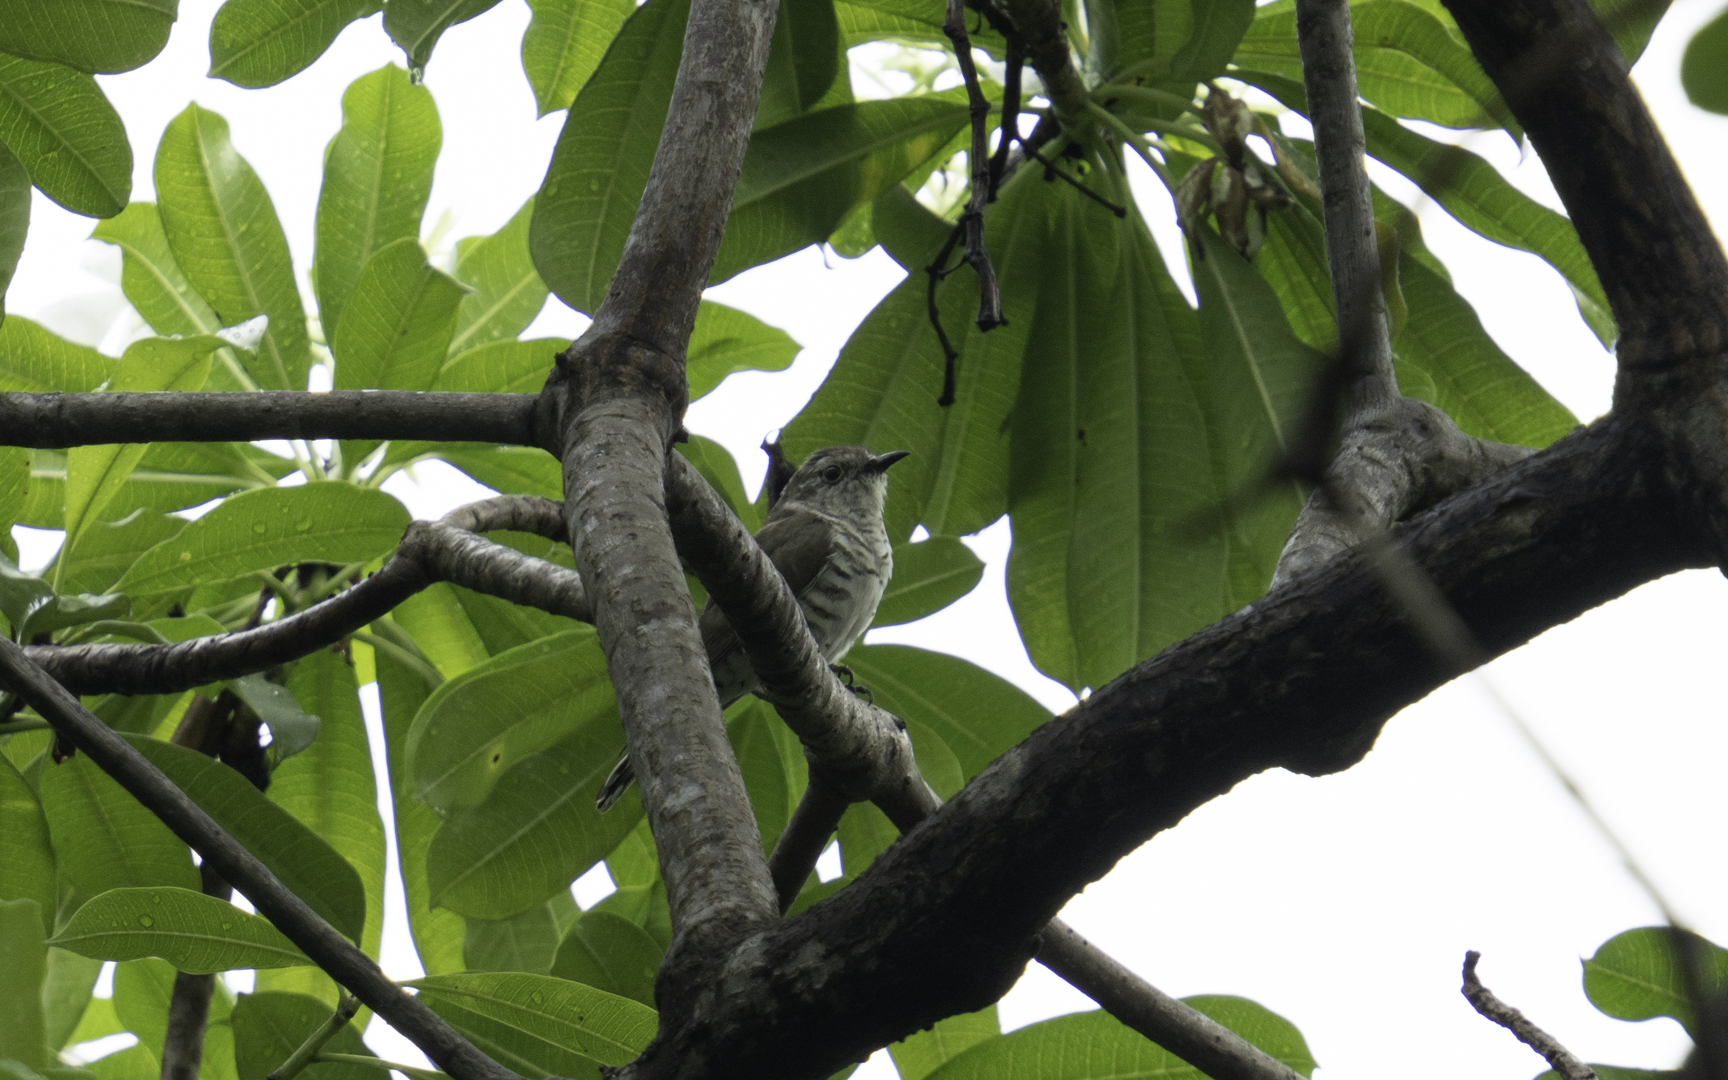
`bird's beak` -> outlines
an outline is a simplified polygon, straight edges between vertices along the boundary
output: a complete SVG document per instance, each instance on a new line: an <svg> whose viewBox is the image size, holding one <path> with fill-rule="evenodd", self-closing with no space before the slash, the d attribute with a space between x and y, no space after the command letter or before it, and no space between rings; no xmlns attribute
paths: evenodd
<svg viewBox="0 0 1728 1080"><path fill-rule="evenodd" d="M899 450L872 457L866 469L872 473L879 474L883 473L896 462L910 455L911 451Z"/></svg>

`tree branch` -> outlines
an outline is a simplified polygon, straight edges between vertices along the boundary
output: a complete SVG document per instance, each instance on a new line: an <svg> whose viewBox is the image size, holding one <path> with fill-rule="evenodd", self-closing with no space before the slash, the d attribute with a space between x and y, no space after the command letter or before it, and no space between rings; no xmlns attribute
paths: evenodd
<svg viewBox="0 0 1728 1080"><path fill-rule="evenodd" d="M1563 1080L1597 1080L1597 1074L1562 1045L1517 1010L1499 999L1481 983L1475 971L1481 954L1473 950L1465 953L1462 994L1482 1016L1504 1027L1544 1058Z"/></svg>
<svg viewBox="0 0 1728 1080"><path fill-rule="evenodd" d="M520 1080L518 1076L481 1053L417 998L404 993L367 957L333 929L153 765L30 660L18 646L0 636L0 680L52 724L58 734L72 742L210 864L317 965L417 1045L435 1063L457 1080Z"/></svg>
<svg viewBox="0 0 1728 1080"><path fill-rule="evenodd" d="M1084 114L1088 95L1084 82L1075 66L1062 18L1061 5L1053 0L1006 0L1007 13L1024 45L1026 58L1034 66L1059 117L1066 123Z"/></svg>
<svg viewBox="0 0 1728 1080"><path fill-rule="evenodd" d="M270 391L247 393L156 392L152 393L0 393L0 445L49 448L126 443L284 439L400 439L542 445L537 414L541 395L516 394L379 391L335 391L324 393Z"/></svg>

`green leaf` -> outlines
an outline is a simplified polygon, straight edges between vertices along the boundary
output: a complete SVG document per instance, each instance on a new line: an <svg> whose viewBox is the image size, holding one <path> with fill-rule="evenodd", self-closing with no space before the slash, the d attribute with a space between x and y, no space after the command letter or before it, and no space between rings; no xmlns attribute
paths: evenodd
<svg viewBox="0 0 1728 1080"><path fill-rule="evenodd" d="M1176 84L1178 94L1191 94L1193 85L1221 75L1253 20L1255 12L1253 0L1193 0L1189 5L1192 28L1184 42L1172 55L1170 81ZM1167 5L1154 5L1149 22L1162 24L1167 17L1162 9ZM1123 10L1125 24L1130 10L1140 6L1129 4ZM1156 35L1158 40L1175 35L1164 33ZM1167 6L1181 7L1180 3Z"/></svg>
<svg viewBox="0 0 1728 1080"><path fill-rule="evenodd" d="M472 973L423 978L407 984L432 1001L449 1002L554 1045L586 1055L608 1065L623 1065L634 1059L646 1047L656 1030L657 1018L655 1011L631 1000L561 979L520 973Z"/></svg>
<svg viewBox="0 0 1728 1080"><path fill-rule="evenodd" d="M58 1049L125 1031L115 1011L112 998L95 998L92 992L104 964L60 949L49 955L47 978L43 987L44 1009L50 1049Z"/></svg>
<svg viewBox="0 0 1728 1080"><path fill-rule="evenodd" d="M622 748L622 732L610 716L589 723L559 743L518 763L480 806L452 812L431 842L427 855L427 877L432 902L472 918L508 918L560 891L613 849L641 818L640 800L631 796L603 816L595 807L596 794Z"/></svg>
<svg viewBox="0 0 1728 1080"><path fill-rule="evenodd" d="M727 733L742 774L765 854L771 853L807 786L808 768L802 746L770 705L748 696L728 710Z"/></svg>
<svg viewBox="0 0 1728 1080"><path fill-rule="evenodd" d="M563 933L581 915L568 889L553 894L548 901L507 919L495 920L470 919L467 923L462 955L469 971L517 971L544 975L550 970Z"/></svg>
<svg viewBox="0 0 1728 1080"><path fill-rule="evenodd" d="M156 204L135 201L117 216L98 223L91 237L117 246L123 254L122 287L128 300L151 328L161 335L189 335L213 333L222 327L214 312L186 279L169 247Z"/></svg>
<svg viewBox="0 0 1728 1080"><path fill-rule="evenodd" d="M155 1057L161 1056L166 1038L167 1015L177 974L171 964L155 957L121 962L116 966L113 979L113 1001L116 1014L123 1025L139 1038L141 1045Z"/></svg>
<svg viewBox="0 0 1728 1080"><path fill-rule="evenodd" d="M959 658L907 646L891 645L860 645L851 650L844 659L859 683L869 686L878 704L893 714L930 730L955 755L966 779L976 775L1010 747L1017 745L1052 715L1027 694L1000 677Z"/></svg>
<svg viewBox="0 0 1728 1080"><path fill-rule="evenodd" d="M110 378L116 365L95 350L71 343L26 318L14 316L0 322L0 390L34 392L64 391L69 392L89 392Z"/></svg>
<svg viewBox="0 0 1728 1080"><path fill-rule="evenodd" d="M314 271L321 322L328 341L336 342L342 313L370 258L391 242L417 237L431 187L434 166L441 143L441 124L430 91L412 84L402 69L388 65L354 81L343 95L343 125L327 147L317 213Z"/></svg>
<svg viewBox="0 0 1728 1080"><path fill-rule="evenodd" d="M590 910L619 915L645 930L663 951L671 945L672 932L665 885L660 873L657 852L648 823L643 818L606 857L607 870L617 889Z"/></svg>
<svg viewBox="0 0 1728 1080"><path fill-rule="evenodd" d="M124 886L175 886L195 890L200 882L188 849L160 820L90 761L87 755L79 754L63 762L44 766L37 791L46 815L60 874L84 895L94 895Z"/></svg>
<svg viewBox="0 0 1728 1080"><path fill-rule="evenodd" d="M764 514L761 508L746 498L738 467L730 452L719 444L702 436L692 435L688 441L676 444L677 451L689 461L712 487L724 498L733 511L752 533L761 527Z"/></svg>
<svg viewBox="0 0 1728 1080"><path fill-rule="evenodd" d="M303 1042L331 1017L331 1009L316 998L301 994L271 992L240 994L231 1014L234 1037L234 1060L239 1080L262 1080L278 1069ZM313 1080L385 1080L388 1074L381 1070L346 1064L318 1063L307 1066L303 1074ZM373 1056L354 1024L341 1027L324 1047L330 1052Z"/></svg>
<svg viewBox="0 0 1728 1080"><path fill-rule="evenodd" d="M636 6L628 0L528 0L534 16L523 38L521 54L524 70L536 96L540 117L569 106L600 64L607 47Z"/></svg>
<svg viewBox="0 0 1728 1080"><path fill-rule="evenodd" d="M410 931L423 968L434 975L463 970L464 920L453 912L431 906L426 877L426 851L442 820L438 813L412 797L412 782L405 763L404 745L411 722L429 691L424 680L399 659L396 652L378 648L374 654L392 793L399 867Z"/></svg>
<svg viewBox="0 0 1728 1080"><path fill-rule="evenodd" d="M439 997L428 999L429 1006L478 1049L505 1067L525 1077L558 1077L564 1080L603 1080L600 1063L592 1057L549 1041L539 1033L496 1020L458 1004L459 999Z"/></svg>
<svg viewBox="0 0 1728 1080"><path fill-rule="evenodd" d="M593 910L583 914L558 947L551 969L552 976L579 983L653 1007L653 985L664 950L645 930L628 920L606 911Z"/></svg>
<svg viewBox="0 0 1728 1080"><path fill-rule="evenodd" d="M956 537L933 537L923 542L896 545L893 550L894 571L877 609L872 627L886 626L915 621L944 608L970 592L982 578L985 565Z"/></svg>
<svg viewBox="0 0 1728 1080"><path fill-rule="evenodd" d="M209 305L222 325L233 325L262 314L269 315L269 326L247 366L257 385L267 389L304 389L311 360L305 315L295 281L285 236L264 186L229 141L227 122L220 116L193 103L168 124L158 148L154 172L159 214L173 255L187 279Z"/></svg>
<svg viewBox="0 0 1728 1080"><path fill-rule="evenodd" d="M503 228L491 236L461 241L455 275L457 279L474 290L463 297L449 351L453 355L489 342L515 338L531 324L544 306L548 291L534 267L527 240L533 205L532 197Z"/></svg>
<svg viewBox="0 0 1728 1080"><path fill-rule="evenodd" d="M411 237L388 243L368 261L346 306L335 339L336 368L334 381L335 389L364 389L371 388L421 390L429 388L443 365L457 320L457 310L467 291L457 281L431 267L418 240Z"/></svg>
<svg viewBox="0 0 1728 1080"><path fill-rule="evenodd" d="M784 331L771 326L744 312L705 299L700 305L688 348L686 366L690 400L695 401L719 385L728 376L741 370L781 371L789 366L802 348Z"/></svg>
<svg viewBox="0 0 1728 1080"><path fill-rule="evenodd" d="M840 72L839 31L832 0L780 0L754 125L758 131L802 115L822 100Z"/></svg>
<svg viewBox="0 0 1728 1080"><path fill-rule="evenodd" d="M302 487L261 489L233 496L170 539L146 552L116 586L136 595L173 590L205 582L222 581L287 564L310 561L342 565L370 561L395 548L410 520L401 503L383 492L336 483L321 483Z"/></svg>
<svg viewBox="0 0 1728 1080"><path fill-rule="evenodd" d="M275 85L305 69L323 54L349 23L376 10L376 0L228 0L217 12L210 31L211 77L223 79L241 87L257 88Z"/></svg>
<svg viewBox="0 0 1728 1080"><path fill-rule="evenodd" d="M562 339L543 338L526 340L500 340L470 348L448 359L440 370L432 389L442 391L519 393L539 393L553 367L556 355L569 343Z"/></svg>
<svg viewBox="0 0 1728 1080"><path fill-rule="evenodd" d="M1619 46L1629 68L1636 63L1643 53L1656 26L1668 9L1670 0L1592 0L1592 5Z"/></svg>
<svg viewBox="0 0 1728 1080"><path fill-rule="evenodd" d="M927 1075L927 1080L1041 1080L1058 1075L1064 1080L1135 1076L1165 1078L1169 1080L1206 1080L1204 1074L1101 1011L1088 1011L1055 1018L979 1043ZM1252 1002L1238 998L1208 995L1183 1000L1303 1075L1311 1075L1315 1064L1298 1030L1286 1020Z"/></svg>
<svg viewBox="0 0 1728 1080"><path fill-rule="evenodd" d="M1689 1074L1683 1070L1648 1070L1610 1066L1592 1063L1588 1066L1595 1072L1599 1080L1689 1080ZM1548 1070L1538 1075L1536 1080L1561 1080L1558 1073Z"/></svg>
<svg viewBox="0 0 1728 1080"><path fill-rule="evenodd" d="M826 239L853 212L937 156L969 121L966 105L942 97L932 96L846 104L789 120L772 128L756 131L746 153L726 231L709 282L724 281L739 272Z"/></svg>
<svg viewBox="0 0 1728 1080"><path fill-rule="evenodd" d="M106 1056L91 1064L89 1071L99 1080L157 1080L160 1074L160 1066L158 1058L146 1045L139 1044Z"/></svg>
<svg viewBox="0 0 1728 1080"><path fill-rule="evenodd" d="M50 944L101 960L128 960L157 955L181 971L194 974L211 973L239 968L270 968L307 964L307 958L264 918L244 912L227 902L186 888L118 888L99 895L80 908Z"/></svg>
<svg viewBox="0 0 1728 1080"><path fill-rule="evenodd" d="M34 900L44 921L43 932L49 930L57 904L55 881L55 861L46 818L35 792L9 760L0 757L0 902Z"/></svg>
<svg viewBox="0 0 1728 1080"><path fill-rule="evenodd" d="M929 1029L915 1033L899 1043L887 1047L902 1080L922 1080L937 1068L977 1044L1001 1035L996 1005L990 1005L981 1011L953 1016L939 1021Z"/></svg>
<svg viewBox="0 0 1728 1080"><path fill-rule="evenodd" d="M1728 12L1723 12L1703 26L1687 44L1681 63L1681 82L1691 103L1700 108L1719 113L1728 113Z"/></svg>
<svg viewBox="0 0 1728 1080"><path fill-rule="evenodd" d="M473 18L496 6L499 0L390 0L385 9L384 29L408 56L411 72L423 70L440 36L452 26Z"/></svg>
<svg viewBox="0 0 1728 1080"><path fill-rule="evenodd" d="M93 217L111 217L125 208L131 191L132 154L122 121L91 75L59 65L0 54L0 140L19 158L33 183L48 197L73 212Z"/></svg>
<svg viewBox="0 0 1728 1080"><path fill-rule="evenodd" d="M1673 932L1665 928L1651 927L1626 931L1605 942L1592 957L1583 961L1585 991L1591 1002L1605 1014L1622 1020L1639 1021L1661 1016L1672 1017L1695 1036L1693 1008L1680 958L1676 953ZM1728 951L1696 936L1694 942L1701 990L1709 997L1728 991Z"/></svg>
<svg viewBox="0 0 1728 1080"><path fill-rule="evenodd" d="M315 830L269 799L236 770L196 751L137 734L125 737L235 839L239 841L316 912L344 935L359 941L365 924L367 903L360 877L329 841L343 838Z"/></svg>
<svg viewBox="0 0 1728 1080"><path fill-rule="evenodd" d="M837 0L835 8L843 45L848 48L868 41L900 39L916 42L927 42L945 49L949 43L942 29L945 7L942 3L929 0L860 0L856 3ZM974 28L969 23L968 30L972 45L999 60L1005 56L1005 42L1001 35L985 25Z"/></svg>
<svg viewBox="0 0 1728 1080"><path fill-rule="evenodd" d="M660 138L681 54L690 0L648 0L629 16L594 74L578 94L567 115L533 210L529 241L535 265L543 281L569 306L590 315L598 310L622 252Z"/></svg>
<svg viewBox="0 0 1728 1080"><path fill-rule="evenodd" d="M487 660L490 654L470 619L466 617L453 586L437 583L413 596L396 608L392 615L393 622L412 636L413 642L423 657L446 679L452 678ZM415 788L412 772L403 772L402 776L409 781L411 791Z"/></svg>
<svg viewBox="0 0 1728 1080"><path fill-rule="evenodd" d="M40 993L46 973L45 921L50 918L33 899L18 899L8 901L0 900L0 969L7 974L0 982L0 1015L7 1019L0 1027L0 1060L10 1059L35 1069L46 1069L50 1064Z"/></svg>
<svg viewBox="0 0 1728 1080"><path fill-rule="evenodd" d="M430 805L441 810L479 806L503 774L520 761L593 724L614 721L617 706L598 639L591 627L580 628L508 651L451 678L433 693L421 710L407 739L407 758L418 796Z"/></svg>
<svg viewBox="0 0 1728 1080"><path fill-rule="evenodd" d="M111 74L132 70L154 58L164 47L176 17L178 0L54 0L52 18L43 17L26 4L0 4L0 51L35 60L60 64L86 72Z"/></svg>
<svg viewBox="0 0 1728 1080"><path fill-rule="evenodd" d="M29 222L31 191L31 180L23 165L11 151L0 145L0 302L12 279L25 242ZM0 309L0 319L4 310Z"/></svg>

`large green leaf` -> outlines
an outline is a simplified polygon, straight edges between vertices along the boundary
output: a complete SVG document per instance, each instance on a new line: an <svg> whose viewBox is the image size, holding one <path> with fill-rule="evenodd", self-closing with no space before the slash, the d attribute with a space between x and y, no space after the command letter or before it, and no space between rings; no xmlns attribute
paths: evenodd
<svg viewBox="0 0 1728 1080"><path fill-rule="evenodd" d="M489 237L464 239L458 246L459 255L454 276L474 291L463 298L449 351L453 355L495 340L516 338L535 319L543 307L549 291L535 270L527 242L533 205L531 198L501 230Z"/></svg>
<svg viewBox="0 0 1728 1080"><path fill-rule="evenodd" d="M839 31L832 0L780 0L771 47L754 124L758 131L797 117L817 105L834 83L840 70Z"/></svg>
<svg viewBox="0 0 1728 1080"><path fill-rule="evenodd" d="M191 890L167 887L113 889L82 905L50 944L102 960L131 960L153 955L169 961L180 971L199 974L242 968L270 968L307 964L307 958L266 919L244 912L226 901Z"/></svg>
<svg viewBox="0 0 1728 1080"><path fill-rule="evenodd" d="M588 725L616 717L615 700L597 635L591 628L584 627L510 650L455 676L438 688L421 710L407 741L408 762L418 795L435 808L448 809L479 806L503 774L522 759L544 749Z"/></svg>
<svg viewBox="0 0 1728 1080"><path fill-rule="evenodd" d="M922 1080L936 1069L978 1043L1000 1036L1001 1030L996 1005L991 1005L980 1011L948 1017L888 1048L901 1080Z"/></svg>
<svg viewBox="0 0 1728 1080"><path fill-rule="evenodd" d="M538 393L553 368L556 355L569 343L563 339L542 338L526 340L498 340L469 349L450 358L440 370L432 388L441 391L519 393Z"/></svg>
<svg viewBox="0 0 1728 1080"><path fill-rule="evenodd" d="M85 392L93 390L112 376L116 363L92 349L69 342L28 319L14 315L0 323L0 390L34 392Z"/></svg>
<svg viewBox="0 0 1728 1080"><path fill-rule="evenodd" d="M630 14L596 71L577 96L568 113L536 200L530 230L530 247L541 278L566 304L589 315L598 310L621 254L659 142L681 54L690 0L649 0Z"/></svg>
<svg viewBox="0 0 1728 1080"><path fill-rule="evenodd" d="M108 500L101 513L117 519L142 508L166 512L192 507L238 490L261 488L295 468L293 463L247 444L205 444L149 443L120 488ZM19 521L41 528L62 528L68 453L60 451L31 451L31 488Z"/></svg>
<svg viewBox="0 0 1728 1080"><path fill-rule="evenodd" d="M369 561L393 549L409 523L409 515L399 502L385 493L337 483L323 483L301 487L261 489L236 495L193 523L171 540L147 551L122 579L117 588L139 594L166 591L206 582L221 581L291 563L310 561L340 564Z"/></svg>
<svg viewBox="0 0 1728 1080"><path fill-rule="evenodd" d="M228 0L217 12L210 31L211 77L224 79L241 87L256 88L274 85L300 72L322 55L351 21L377 11L378 0Z"/></svg>
<svg viewBox="0 0 1728 1080"><path fill-rule="evenodd" d="M798 461L819 447L850 443L867 445L877 452L906 448L914 456L896 466L890 478L886 517L890 539L902 543L920 521L937 535L969 534L989 525L1007 509L1009 418L1012 413L1043 267L1048 259L1049 216L1065 185L1045 184L1038 170L1021 170L988 215L985 240L999 279L1008 324L986 334L976 331L977 283L969 269L952 274L938 291L938 309L945 331L959 352L955 404L945 409L936 404L943 385L943 354L928 315L927 281L922 274L911 276L875 308L847 343L822 386L781 436L788 453Z"/></svg>
<svg viewBox="0 0 1728 1080"><path fill-rule="evenodd" d="M331 1009L318 999L300 994L273 992L242 994L232 1009L231 1020L234 1031L234 1062L239 1080L264 1080L330 1018ZM308 1066L303 1074L313 1080L386 1080L385 1071L347 1064L319 1063ZM355 1025L349 1024L338 1030L324 1046L330 1052L369 1056L373 1052L365 1045Z"/></svg>
<svg viewBox="0 0 1728 1080"><path fill-rule="evenodd" d="M458 282L430 266L417 238L407 237L384 246L368 261L346 306L334 340L336 360L335 389L427 389L435 380L445 360L456 324L458 307L467 292Z"/></svg>
<svg viewBox="0 0 1728 1080"><path fill-rule="evenodd" d="M390 0L386 7L384 26L389 35L407 54L411 70L418 72L423 69L441 35L452 26L473 18L496 6L499 0Z"/></svg>
<svg viewBox="0 0 1728 1080"><path fill-rule="evenodd" d="M525 73L535 93L540 116L569 107L599 65L608 46L636 5L627 0L528 0L534 15L522 41L522 61Z"/></svg>
<svg viewBox="0 0 1728 1080"><path fill-rule="evenodd" d="M65 560L67 567L60 583L67 592L101 593L110 590L143 551L177 534L187 523L181 518L167 516L153 510L142 508L115 522L97 521L88 526L74 545L63 546L57 560Z"/></svg>
<svg viewBox="0 0 1728 1080"><path fill-rule="evenodd" d="M1625 931L1606 942L1583 964L1585 993L1599 1010L1617 1019L1639 1021L1663 1015L1677 1020L1693 1034L1695 1015L1683 965L1675 947L1674 932L1666 928L1650 927ZM1719 996L1728 986L1728 951L1696 936L1691 942L1701 990L1708 996Z"/></svg>
<svg viewBox="0 0 1728 1080"><path fill-rule="evenodd" d="M709 281L722 281L741 271L826 239L849 215L938 155L969 121L965 104L944 97L932 96L842 105L789 120L754 134L745 157L726 230Z"/></svg>
<svg viewBox="0 0 1728 1080"><path fill-rule="evenodd" d="M0 981L0 1014L7 1021L0 1025L0 1060L10 1059L33 1069L46 1069L50 1063L42 1005L39 995L46 973L45 921L51 918L33 899L0 900L0 969L7 974Z"/></svg>
<svg viewBox="0 0 1728 1080"><path fill-rule="evenodd" d="M120 247L123 255L122 286L128 300L149 325L160 334L207 334L222 327L208 303L194 290L175 260L164 232L156 203L140 202L129 204L122 213L98 224L91 237Z"/></svg>
<svg viewBox="0 0 1728 1080"><path fill-rule="evenodd" d="M744 312L705 299L700 305L687 352L687 373L690 400L694 401L710 391L731 374L743 370L781 371L791 364L802 348L785 331L775 328Z"/></svg>
<svg viewBox="0 0 1728 1080"><path fill-rule="evenodd" d="M893 550L894 570L871 625L877 627L915 621L946 607L971 591L983 577L984 565L966 545L955 537L934 537L921 542L896 545Z"/></svg>
<svg viewBox="0 0 1728 1080"><path fill-rule="evenodd" d="M568 889L556 892L545 902L508 919L494 920L468 919L463 947L464 966L470 971L512 971L548 974L564 933L581 915Z"/></svg>
<svg viewBox="0 0 1728 1080"><path fill-rule="evenodd" d="M845 658L857 681L869 687L879 705L897 716L929 729L953 753L966 779L976 775L1009 748L1018 744L1052 715L1027 694L1000 677L958 658L905 645L856 646Z"/></svg>
<svg viewBox="0 0 1728 1080"><path fill-rule="evenodd" d="M449 1002L535 1037L614 1066L629 1063L645 1048L656 1030L656 1012L634 1001L562 979L521 973L471 973L423 978L409 983L425 998L438 1002Z"/></svg>
<svg viewBox="0 0 1728 1080"><path fill-rule="evenodd" d="M943 49L950 45L942 28L946 10L943 0L836 0L835 7L843 44L847 47L873 40L900 40L932 44ZM986 24L974 26L969 22L968 31L972 45L999 60L1005 56L1005 40Z"/></svg>
<svg viewBox="0 0 1728 1080"><path fill-rule="evenodd" d="M120 962L113 972L113 1005L118 1018L125 1027L138 1037L142 1046L159 1058L166 1039L167 1015L176 976L173 967L162 959L146 958Z"/></svg>
<svg viewBox="0 0 1728 1080"><path fill-rule="evenodd" d="M0 901L34 900L44 920L44 931L50 929L57 903L55 880L55 859L46 818L36 793L8 759L0 756Z"/></svg>
<svg viewBox="0 0 1728 1080"><path fill-rule="evenodd" d="M368 900L359 875L331 843L352 838L307 826L326 825L327 821L303 822L269 799L235 769L193 750L139 735L127 735L127 739L234 838L239 841L316 912L343 934L359 941L366 921ZM352 810L352 805L333 806L331 817L340 809Z"/></svg>
<svg viewBox="0 0 1728 1080"><path fill-rule="evenodd" d="M980 1042L927 1075L927 1080L1086 1080L1122 1077L1158 1077L1164 1080L1206 1080L1204 1074L1102 1011L1088 1011L1059 1017ZM1285 1019L1244 998L1206 996L1183 999L1189 1004L1305 1076L1311 1075L1316 1065L1299 1031Z"/></svg>
<svg viewBox="0 0 1728 1080"><path fill-rule="evenodd" d="M686 441L676 444L676 450L691 463L715 491L720 494L742 523L754 533L761 525L765 516L762 505L750 503L745 494L741 477L735 459L723 446L702 436L693 435Z"/></svg>
<svg viewBox="0 0 1728 1080"><path fill-rule="evenodd" d="M1592 5L1619 46L1629 68L1637 62L1643 53L1657 25L1670 6L1670 0L1592 0Z"/></svg>
<svg viewBox="0 0 1728 1080"><path fill-rule="evenodd" d="M115 73L133 70L156 56L165 45L177 14L178 0L53 0L53 17L45 17L29 3L0 4L0 51L36 60L60 64L89 73Z"/></svg>
<svg viewBox="0 0 1728 1080"><path fill-rule="evenodd" d="M120 117L90 75L59 65L0 54L0 140L20 159L32 182L54 201L78 214L106 218L119 213L127 205L132 181L132 152Z"/></svg>
<svg viewBox="0 0 1728 1080"><path fill-rule="evenodd" d="M41 990L49 1048L55 1050L124 1030L113 1010L111 999L93 998L92 993L104 964L63 950L49 953L47 974Z"/></svg>
<svg viewBox="0 0 1728 1080"><path fill-rule="evenodd" d="M615 847L641 817L640 800L630 796L606 814L598 813L594 799L623 746L622 732L610 716L589 723L559 743L518 763L480 806L452 812L431 842L427 855L427 876L432 902L473 918L507 918L539 903L574 880Z"/></svg>
<svg viewBox="0 0 1728 1080"><path fill-rule="evenodd" d="M31 180L26 170L13 153L0 144L0 302L10 284L23 248L28 228L31 196ZM0 307L0 318L4 308Z"/></svg>
<svg viewBox="0 0 1728 1080"><path fill-rule="evenodd" d="M174 260L223 325L233 325L261 314L269 316L269 326L247 366L254 380L265 389L304 389L311 360L306 322L284 234L266 190L248 163L232 148L225 119L192 103L169 124L158 147L154 173L159 212Z"/></svg>
<svg viewBox="0 0 1728 1080"><path fill-rule="evenodd" d="M1728 113L1728 11L1716 17L1699 30L1688 43L1681 64L1681 81L1690 101L1700 108L1719 113Z"/></svg>
<svg viewBox="0 0 1728 1080"><path fill-rule="evenodd" d="M441 127L435 103L425 87L413 85L402 69L388 65L354 81L343 94L343 125L327 147L317 213L314 264L320 318L327 341L335 343L343 309L370 258L391 242L417 237L431 187L433 170L441 142Z"/></svg>
<svg viewBox="0 0 1728 1080"><path fill-rule="evenodd" d="M199 878L188 849L161 821L89 760L88 755L78 754L63 762L44 766L39 782L39 796L48 821L59 871L80 893L92 896L115 888L138 886L176 886L189 889L199 888Z"/></svg>
<svg viewBox="0 0 1728 1080"><path fill-rule="evenodd" d="M808 768L802 746L769 704L747 696L728 710L727 733L742 774L765 854L770 853L782 834L808 784Z"/></svg>
<svg viewBox="0 0 1728 1080"><path fill-rule="evenodd" d="M664 950L641 926L613 913L596 909L583 914L558 947L549 974L634 1000L652 1008L654 981Z"/></svg>

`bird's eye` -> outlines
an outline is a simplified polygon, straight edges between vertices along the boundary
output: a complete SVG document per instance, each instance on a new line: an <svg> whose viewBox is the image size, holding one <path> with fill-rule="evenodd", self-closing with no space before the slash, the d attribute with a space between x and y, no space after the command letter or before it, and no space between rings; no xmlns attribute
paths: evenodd
<svg viewBox="0 0 1728 1080"><path fill-rule="evenodd" d="M822 476L825 481L829 483L836 483L842 478L842 469L836 465L831 465L823 471Z"/></svg>

